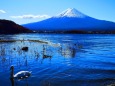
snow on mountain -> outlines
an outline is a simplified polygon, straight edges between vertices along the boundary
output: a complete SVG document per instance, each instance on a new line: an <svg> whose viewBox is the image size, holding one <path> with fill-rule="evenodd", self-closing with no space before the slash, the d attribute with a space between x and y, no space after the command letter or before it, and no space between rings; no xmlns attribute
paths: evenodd
<svg viewBox="0 0 115 86"><path fill-rule="evenodd" d="M70 9L72 8L68 8L68 9L59 14L57 17L75 17L82 18L86 17L86 15L80 12L74 8Z"/></svg>
<svg viewBox="0 0 115 86"><path fill-rule="evenodd" d="M57 16L56 16L46 19L45 20L36 22L23 25L23 26L32 30L43 31L63 31L61 30L68 31L72 31L70 30L77 31L75 30L82 31L111 31L109 30L113 31L114 30L115 32L115 23L113 22L103 20L99 20L86 15L73 8L74 9L70 9L70 8L68 9Z"/></svg>

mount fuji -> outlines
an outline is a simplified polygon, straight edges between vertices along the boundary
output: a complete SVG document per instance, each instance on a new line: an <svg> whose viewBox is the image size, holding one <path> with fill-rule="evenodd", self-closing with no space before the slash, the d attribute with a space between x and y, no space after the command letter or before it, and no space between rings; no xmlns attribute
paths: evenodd
<svg viewBox="0 0 115 86"><path fill-rule="evenodd" d="M72 32L80 32L78 31L84 32L88 32L92 31L94 32L98 31L105 32L115 32L115 23L113 22L102 20L96 19L84 14L80 12L74 8L70 9L70 8L57 15L58 16L54 16L45 20L37 22L26 24L22 25L25 27L35 31L63 31L67 32L66 31L70 32L74 31Z"/></svg>

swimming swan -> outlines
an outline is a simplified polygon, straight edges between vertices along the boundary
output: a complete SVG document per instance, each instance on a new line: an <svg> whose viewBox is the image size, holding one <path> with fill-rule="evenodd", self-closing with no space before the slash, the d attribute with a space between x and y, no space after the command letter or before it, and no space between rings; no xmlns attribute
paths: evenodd
<svg viewBox="0 0 115 86"><path fill-rule="evenodd" d="M14 79L18 79L19 80L24 79L30 77L31 73L30 71L21 71L17 73L14 75L14 66L12 66L10 67L11 73L10 78Z"/></svg>

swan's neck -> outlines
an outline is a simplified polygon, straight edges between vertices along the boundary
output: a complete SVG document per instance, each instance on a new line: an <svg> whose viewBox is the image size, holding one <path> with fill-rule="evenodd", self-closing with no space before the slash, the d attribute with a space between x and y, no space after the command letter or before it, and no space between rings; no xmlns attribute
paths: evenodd
<svg viewBox="0 0 115 86"><path fill-rule="evenodd" d="M10 78L13 78L14 76L14 69L12 69L10 74Z"/></svg>

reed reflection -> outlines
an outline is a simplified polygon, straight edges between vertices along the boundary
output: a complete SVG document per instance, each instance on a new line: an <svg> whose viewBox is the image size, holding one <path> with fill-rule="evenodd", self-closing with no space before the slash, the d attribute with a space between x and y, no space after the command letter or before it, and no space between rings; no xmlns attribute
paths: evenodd
<svg viewBox="0 0 115 86"><path fill-rule="evenodd" d="M77 47L72 45L73 44L64 44L59 48L59 52L63 57L67 57L74 58L76 55L77 51Z"/></svg>
<svg viewBox="0 0 115 86"><path fill-rule="evenodd" d="M82 45L78 44L66 43L59 44L61 45L56 47L55 46L51 46L51 43L50 45L48 44L39 43L27 41L25 42L26 41L22 41L25 43L19 42L13 43L15 44L11 46L11 44L6 44L10 46L7 46L3 45L5 46L0 45L0 62L1 66L3 69L8 67L14 63L15 63L16 66L20 68L20 67L25 66L25 67L29 67L30 61L30 60L32 61L45 62L45 59L49 59L50 63L52 59L60 56L61 57L72 58L76 57L77 52L82 48ZM26 53L25 51L24 49L26 49Z"/></svg>

